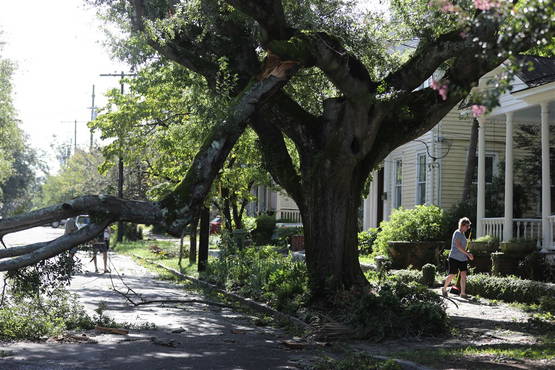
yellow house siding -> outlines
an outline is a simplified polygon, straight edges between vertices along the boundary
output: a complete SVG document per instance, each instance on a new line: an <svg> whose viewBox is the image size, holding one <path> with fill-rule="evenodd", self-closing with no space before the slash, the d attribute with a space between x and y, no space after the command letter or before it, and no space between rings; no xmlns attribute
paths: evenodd
<svg viewBox="0 0 555 370"><path fill-rule="evenodd" d="M388 157L389 164L391 167L391 185L390 189L391 195L391 202L392 208L395 203L395 163L398 159L402 159L402 193L401 206L404 208L413 208L416 203L417 175L417 155L420 153L426 153L426 147L423 142L431 147L432 133L428 132L415 141L412 141L394 150ZM430 182L429 176L427 171L427 186L432 186ZM428 164L431 159L427 157Z"/></svg>
<svg viewBox="0 0 555 370"><path fill-rule="evenodd" d="M442 160L441 181L442 179L441 194L441 207L447 209L452 207L458 203L461 199L463 189L466 160L470 143L470 137L472 122L472 118L460 118L459 112L450 112L440 123L440 135L451 143L449 153ZM497 174L497 166L500 160L504 160L505 144L505 126L504 122L498 121L488 121L485 127L486 154L494 154L496 158L494 165L494 174Z"/></svg>

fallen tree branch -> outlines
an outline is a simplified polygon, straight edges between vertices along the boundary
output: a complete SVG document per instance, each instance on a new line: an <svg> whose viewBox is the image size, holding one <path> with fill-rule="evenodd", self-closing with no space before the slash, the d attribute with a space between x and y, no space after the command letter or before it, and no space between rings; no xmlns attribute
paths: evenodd
<svg viewBox="0 0 555 370"><path fill-rule="evenodd" d="M41 247L25 254L6 260L0 262L0 271L7 271L14 270L37 263L38 262L47 259L64 252L72 248L77 245L82 244L92 239L98 235L111 223L110 219L91 224L90 224L77 231L60 237L49 242L39 243ZM9 251L9 249L3 251Z"/></svg>
<svg viewBox="0 0 555 370"><path fill-rule="evenodd" d="M225 308L232 308L232 306L216 302L203 300L199 299L166 299L148 300L144 300L137 294L133 290L133 293L141 298L141 302L136 302L131 299L127 294L120 291L112 285L113 290L117 293L121 295L130 303L134 306L138 306L150 304L165 303L198 303L220 307Z"/></svg>
<svg viewBox="0 0 555 370"><path fill-rule="evenodd" d="M128 200L106 195L85 195L63 203L33 211L28 213L0 220L0 238L7 234L46 224L63 219L77 216L82 214L97 215L101 218L108 218L114 221L125 221L137 223L152 224L159 223L162 219L162 214L160 205L156 202Z"/></svg>

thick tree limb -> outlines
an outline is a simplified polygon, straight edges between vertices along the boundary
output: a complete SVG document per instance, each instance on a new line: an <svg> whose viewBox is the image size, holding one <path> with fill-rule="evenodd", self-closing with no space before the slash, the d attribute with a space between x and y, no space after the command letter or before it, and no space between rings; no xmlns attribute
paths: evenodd
<svg viewBox="0 0 555 370"><path fill-rule="evenodd" d="M255 50L257 46L253 39L252 31L243 22L239 22L234 18L222 13L217 2L209 1L201 3L201 10L206 18L211 20L210 27L216 28L207 32L206 26L199 25L186 19L175 21L176 17L186 17L182 14L169 14L164 17L157 12L150 14L148 4L145 4L145 0L130 0L133 11L131 21L134 31L144 36L150 46L161 54L194 72L203 76L211 88L215 88L219 77L221 57L229 62L230 72L238 77L236 89L237 93L246 87L251 76L257 73L260 64ZM155 30L156 36L153 35L147 20L158 20L171 23L174 28L171 32L166 32L163 27ZM159 40L159 33L163 34L164 42Z"/></svg>
<svg viewBox="0 0 555 370"><path fill-rule="evenodd" d="M10 270L27 266L65 251L94 238L112 221L125 221L150 224L165 223L174 234L179 235L181 231L199 211L215 177L233 146L244 130L247 121L254 112L258 105L281 89L297 69L296 65L290 65L288 70L279 70L278 77L272 75L266 79L255 82L246 90L232 107L229 118L216 127L195 158L192 167L183 181L176 187L174 191L160 202L150 202L125 200L110 196L83 196L61 204L7 219L0 220L0 236L65 218L86 214L105 220L98 224L92 224L76 232L61 237L53 241L24 247L4 253L4 257L20 255L12 259L0 262L0 271ZM28 253L21 254L24 250Z"/></svg>
<svg viewBox="0 0 555 370"><path fill-rule="evenodd" d="M260 114L255 115L251 121L251 125L259 137L264 162L266 167L278 185L283 187L300 207L304 202L300 185L301 181L299 176L294 168L292 160L287 150L283 135L280 130L273 125L268 118L273 116L262 109Z"/></svg>
<svg viewBox="0 0 555 370"><path fill-rule="evenodd" d="M233 146L245 129L247 121L255 111L259 103L273 95L285 84L296 70L296 66L292 65L283 78L271 76L264 80L255 82L237 99L237 103L232 106L229 118L216 127L195 158L186 178L176 187L174 191L161 201L163 219L170 231L176 234L191 221L192 216L199 214L203 202L210 189L212 183Z"/></svg>
<svg viewBox="0 0 555 370"><path fill-rule="evenodd" d="M281 0L255 0L251 1L245 0L227 0L225 1L257 21L265 32L264 39L283 40L289 38L292 34L291 29L288 28L285 18L282 2Z"/></svg>
<svg viewBox="0 0 555 370"><path fill-rule="evenodd" d="M67 235L64 235L52 241L44 243L44 246L26 254L3 261L0 262L0 271L8 271L31 265L59 254L72 248L77 245L87 242L99 234L112 222L108 219L95 224L90 224L77 231Z"/></svg>
<svg viewBox="0 0 555 370"><path fill-rule="evenodd" d="M463 39L460 35L461 30L457 30L441 36L432 41L428 40L421 41L412 57L399 69L384 79L385 84L393 90L412 91L424 82L428 78L448 59L467 51L468 48L476 47L470 36Z"/></svg>
<svg viewBox="0 0 555 370"><path fill-rule="evenodd" d="M153 202L126 200L112 196L104 195L89 195L76 198L67 202L9 218L0 220L0 236L19 231L83 214L97 215L112 219L114 221L126 221L139 223L152 224L160 222L161 218L161 210L157 202Z"/></svg>

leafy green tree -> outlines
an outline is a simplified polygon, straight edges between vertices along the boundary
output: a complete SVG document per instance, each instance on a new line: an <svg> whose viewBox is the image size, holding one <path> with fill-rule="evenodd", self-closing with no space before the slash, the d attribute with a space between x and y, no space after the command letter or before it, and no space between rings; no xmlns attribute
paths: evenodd
<svg viewBox="0 0 555 370"><path fill-rule="evenodd" d="M21 149L23 145L22 135L17 125L16 115L12 100L12 88L11 78L13 73L14 67L13 63L0 57L0 138L3 140L0 140L0 183L4 182L7 178L13 174L13 154Z"/></svg>
<svg viewBox="0 0 555 370"><path fill-rule="evenodd" d="M144 169L144 180L149 189L148 196L155 199L161 198L173 189L186 174L202 142L216 122L222 118L221 107L227 104L230 82L223 77L218 87L220 94L214 98L207 94L205 82L178 65L157 61L139 71L137 77L126 81L129 85L128 93L123 96L118 90L112 90L109 94L109 102L102 110L96 121L91 123L91 128L100 131L103 139L114 140L109 144L101 149L107 160L103 165L104 169L113 167L121 146L126 149L123 155L126 169L138 164ZM260 153L257 149L255 132L247 129L235 146L226 163L222 168L210 196L213 204L224 217L225 225L227 229L242 228L242 217L247 203L252 197L250 191L253 185L270 185L269 177L261 164ZM221 75L225 75L225 63L222 63Z"/></svg>
<svg viewBox="0 0 555 370"><path fill-rule="evenodd" d="M113 194L115 190L115 176L111 173L107 176L101 173L99 169L105 159L98 150L90 153L81 150L77 150L68 160L65 166L61 168L58 174L54 175L48 175L42 187L42 194L40 204L43 206L58 203L84 195L92 193L101 194Z"/></svg>
<svg viewBox="0 0 555 370"><path fill-rule="evenodd" d="M12 100L13 89L11 80L14 69L14 64L7 60L0 57L0 214L5 217L30 210L32 206L32 200L37 188L36 170L42 165L39 160L34 150L28 147L23 132L19 127L17 117Z"/></svg>
<svg viewBox="0 0 555 370"><path fill-rule="evenodd" d="M362 14L356 10L354 1L310 0L209 0L203 1L91 0L110 21L118 25L125 36L115 47L116 53L137 66L161 57L172 60L203 80L206 87L205 95L217 100L221 96L220 83L233 82L222 102L223 118L210 130L185 176L178 185L157 202L135 202L106 197L86 197L12 221L0 222L0 233L6 233L60 214L73 214L87 208L105 216L87 230L45 246L41 251L45 256L69 248L80 239L88 238L113 219L141 222L161 222L176 234L197 215L234 146L248 125L256 132L265 165L276 182L286 190L300 208L304 226L306 257L313 297L320 300L343 288L367 288L368 284L359 266L357 252L357 210L360 204L363 185L370 172L395 148L423 134L435 125L469 93L481 77L512 55L552 42L555 30L554 3L541 0L439 2L431 7L428 0L393 0L390 14ZM0 271L37 262L40 254L32 253L0 263ZM407 40L414 46L405 53L393 53ZM286 144L286 137L294 143L296 154L292 155ZM430 87L420 88L432 75L434 80ZM223 62L227 73L221 74ZM293 156L300 158L296 166Z"/></svg>

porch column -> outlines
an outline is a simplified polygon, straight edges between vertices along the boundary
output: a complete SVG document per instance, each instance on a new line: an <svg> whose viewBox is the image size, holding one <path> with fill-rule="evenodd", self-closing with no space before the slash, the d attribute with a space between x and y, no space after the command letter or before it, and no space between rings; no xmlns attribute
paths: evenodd
<svg viewBox="0 0 555 370"><path fill-rule="evenodd" d="M478 120L479 124L478 139L478 175L477 198L477 221L476 219L477 228L476 237L484 236L484 229L483 220L485 216L485 120L483 117L479 117Z"/></svg>
<svg viewBox="0 0 555 370"><path fill-rule="evenodd" d="M505 187L504 216L503 239L505 241L509 241L513 236L513 112L506 113L506 139L505 146L506 144L505 157Z"/></svg>
<svg viewBox="0 0 555 370"><path fill-rule="evenodd" d="M542 235L543 239L542 244L542 251L547 251L552 249L552 245L551 226L549 220L549 216L551 216L551 195L550 172L550 152L549 147L550 143L550 131L548 119L549 119L548 102L543 102L540 104L541 110L541 142L542 164Z"/></svg>
<svg viewBox="0 0 555 370"><path fill-rule="evenodd" d="M372 171L371 175L373 180L370 183L368 197L364 199L363 214L363 230L373 227L377 227L377 202L382 201L381 199L378 199L378 188L377 184L379 180L378 179L378 171Z"/></svg>

